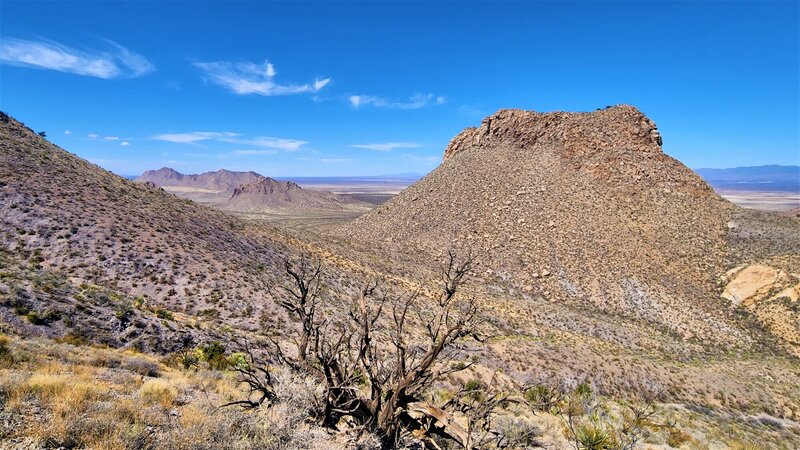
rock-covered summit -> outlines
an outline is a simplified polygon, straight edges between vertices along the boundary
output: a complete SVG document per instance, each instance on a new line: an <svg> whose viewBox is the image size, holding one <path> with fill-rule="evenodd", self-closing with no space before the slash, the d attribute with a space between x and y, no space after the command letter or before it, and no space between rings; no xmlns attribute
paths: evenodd
<svg viewBox="0 0 800 450"><path fill-rule="evenodd" d="M684 336L744 336L728 319L728 312L720 306L715 277L730 267L733 252L729 243L729 224L738 208L721 198L693 171L661 150L661 136L653 122L633 106L618 106L586 113L542 113L504 109L484 119L480 127L465 129L448 144L443 163L419 182L381 206L343 227L338 233L355 239L392 247L409 247L434 254L452 246L473 252L483 277L508 285L523 296L588 305L601 310L656 323Z"/></svg>
<svg viewBox="0 0 800 450"><path fill-rule="evenodd" d="M543 113L513 109L503 109L483 119L481 126L467 128L452 139L444 152L444 160L449 159L459 153L472 148L486 148L500 145L526 149L544 146L555 146L558 150L558 156L575 170L603 179L618 188L630 190L649 184L667 188L678 187L686 192L708 195L714 195L713 190L699 177L662 151L662 137L654 122L635 107L627 105L620 105L589 112L557 112Z"/></svg>

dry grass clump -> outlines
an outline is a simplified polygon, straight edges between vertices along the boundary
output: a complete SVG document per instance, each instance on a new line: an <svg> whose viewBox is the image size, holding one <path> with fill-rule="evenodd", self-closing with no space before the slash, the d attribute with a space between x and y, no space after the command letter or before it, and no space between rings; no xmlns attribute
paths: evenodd
<svg viewBox="0 0 800 450"><path fill-rule="evenodd" d="M204 369L180 370L168 367L151 356L133 352L84 346L76 347L51 341L8 338L2 335L6 350L14 354L14 363L0 369L0 441L9 448L29 447L105 449L192 449L324 449L346 445L332 443L335 439L311 424L305 422L306 412L315 398L315 387L310 381L282 375L278 386L286 401L277 408L253 412L232 408L217 409L217 406L243 395L232 373Z"/></svg>
<svg viewBox="0 0 800 450"><path fill-rule="evenodd" d="M158 404L165 408L168 408L174 405L178 395L177 390L169 381L161 379L150 379L145 382L140 389L140 398L147 404Z"/></svg>

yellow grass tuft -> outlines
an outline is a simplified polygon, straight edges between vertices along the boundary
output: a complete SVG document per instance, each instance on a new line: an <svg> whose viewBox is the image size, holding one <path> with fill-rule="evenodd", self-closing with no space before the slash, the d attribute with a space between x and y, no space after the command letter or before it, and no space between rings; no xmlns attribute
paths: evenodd
<svg viewBox="0 0 800 450"><path fill-rule="evenodd" d="M178 395L178 391L169 381L162 379L152 379L145 382L140 389L140 396L147 404L158 404L166 408L172 407L174 405Z"/></svg>

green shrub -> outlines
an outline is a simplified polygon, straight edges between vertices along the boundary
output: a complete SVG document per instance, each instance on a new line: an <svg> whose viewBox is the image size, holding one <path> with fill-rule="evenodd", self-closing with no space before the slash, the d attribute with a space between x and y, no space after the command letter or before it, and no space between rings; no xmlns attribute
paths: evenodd
<svg viewBox="0 0 800 450"><path fill-rule="evenodd" d="M245 354L240 352L236 352L231 354L227 359L230 366L239 369L249 369L250 365Z"/></svg>
<svg viewBox="0 0 800 450"><path fill-rule="evenodd" d="M585 382L580 384L575 388L574 393L579 397L584 398L588 398L592 396L592 390L588 383Z"/></svg>
<svg viewBox="0 0 800 450"><path fill-rule="evenodd" d="M170 320L174 319L173 318L173 314L169 311L162 308L157 308L155 311L156 316L161 319Z"/></svg>
<svg viewBox="0 0 800 450"><path fill-rule="evenodd" d="M481 401L485 397L484 393L485 387L483 383L480 380L474 379L466 382L463 389L465 392L467 397L475 401Z"/></svg>
<svg viewBox="0 0 800 450"><path fill-rule="evenodd" d="M609 450L616 447L612 436L606 431L600 427L594 424L583 424L578 426L575 432L575 437L579 444L581 449L590 450Z"/></svg>
<svg viewBox="0 0 800 450"><path fill-rule="evenodd" d="M27 314L26 317L29 322L35 325L42 325L46 323L46 321L41 317L40 317L38 313L32 311Z"/></svg>
<svg viewBox="0 0 800 450"><path fill-rule="evenodd" d="M10 349L8 345L9 344L9 340L7 336L0 334L0 367L6 367L10 366L13 362L13 357Z"/></svg>
<svg viewBox="0 0 800 450"><path fill-rule="evenodd" d="M533 409L539 411L547 411L556 406L560 398L559 392L545 385L536 385L536 386L525 391L524 395L526 400Z"/></svg>
<svg viewBox="0 0 800 450"><path fill-rule="evenodd" d="M199 347L200 355L201 359L209 364L212 369L221 370L227 368L228 362L224 355L226 350L224 345L217 341L213 341L208 344Z"/></svg>

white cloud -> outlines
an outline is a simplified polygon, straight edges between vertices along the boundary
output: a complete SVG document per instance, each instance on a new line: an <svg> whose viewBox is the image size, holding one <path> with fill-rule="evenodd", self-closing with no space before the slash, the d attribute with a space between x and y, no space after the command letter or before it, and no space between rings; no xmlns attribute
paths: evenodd
<svg viewBox="0 0 800 450"><path fill-rule="evenodd" d="M122 141L121 143L120 141L120 146L128 146L132 145L130 143L126 141Z"/></svg>
<svg viewBox="0 0 800 450"><path fill-rule="evenodd" d="M303 145L307 144L307 141L292 139L277 138L273 137L260 136L251 139L229 138L221 138L220 141L258 147L283 150L292 152L297 150Z"/></svg>
<svg viewBox="0 0 800 450"><path fill-rule="evenodd" d="M422 144L414 142L388 142L384 143L362 144L354 144L350 146L352 147L371 150L385 152L389 152L395 149L402 148L417 148L422 146Z"/></svg>
<svg viewBox="0 0 800 450"><path fill-rule="evenodd" d="M274 79L277 73L273 65L266 60L262 65L248 62L239 63L221 62L201 62L193 64L203 72L207 80L230 90L238 95L254 94L269 96L286 95L317 92L330 83L331 78L319 78L310 83L298 84L277 84Z"/></svg>
<svg viewBox="0 0 800 450"><path fill-rule="evenodd" d="M99 137L98 134L92 133L88 134L87 133L87 138L91 139L95 139Z"/></svg>
<svg viewBox="0 0 800 450"><path fill-rule="evenodd" d="M248 150L237 150L233 152L234 154L239 155L270 155L277 154L277 150L268 150L270 149L263 150L259 150L252 149Z"/></svg>
<svg viewBox="0 0 800 450"><path fill-rule="evenodd" d="M212 140L214 141L249 146L258 147L264 149L273 149L293 152L297 150L308 142L303 140L281 138L265 136L247 137L242 137L241 134L229 132L188 132L186 133L177 133L161 134L153 136L153 139L168 142L186 144L195 144L204 141Z"/></svg>
<svg viewBox="0 0 800 450"><path fill-rule="evenodd" d="M187 143L189 144L207 140L226 138L238 136L236 133L224 132L190 132L186 133L178 133L160 134L152 137L153 139L163 141L175 143Z"/></svg>
<svg viewBox="0 0 800 450"><path fill-rule="evenodd" d="M120 139L119 137L115 136L106 136L102 139L109 141L116 141Z"/></svg>
<svg viewBox="0 0 800 450"><path fill-rule="evenodd" d="M436 104L440 105L445 103L445 98L441 96L434 98L433 94L414 93L407 101L392 101L382 97L367 95L351 95L347 99L354 108L359 108L360 106L369 105L376 107L392 108L399 109L418 109L432 104Z"/></svg>
<svg viewBox="0 0 800 450"><path fill-rule="evenodd" d="M69 130L65 130L64 133L66 135L70 135L73 133Z"/></svg>
<svg viewBox="0 0 800 450"><path fill-rule="evenodd" d="M124 76L133 77L142 76L155 70L154 65L145 58L112 41L106 41L114 49L110 51L94 50L79 50L51 41L35 41L11 38L5 38L0 44L0 62L12 65L52 70L69 73L106 79Z"/></svg>

